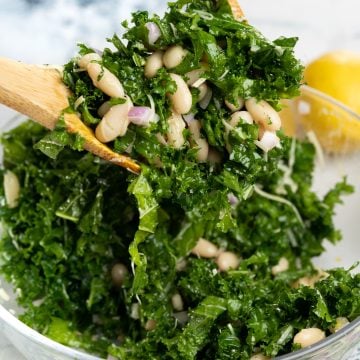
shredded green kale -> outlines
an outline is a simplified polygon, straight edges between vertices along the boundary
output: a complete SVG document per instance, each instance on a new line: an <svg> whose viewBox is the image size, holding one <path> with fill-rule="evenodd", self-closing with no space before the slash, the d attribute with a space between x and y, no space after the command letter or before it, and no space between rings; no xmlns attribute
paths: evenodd
<svg viewBox="0 0 360 360"><path fill-rule="evenodd" d="M29 121L2 135L4 161L0 173L0 184L8 169L17 175L21 186L17 207L8 207L4 186L0 186L0 216L3 227L0 244L1 272L19 291L18 301L25 311L20 317L26 324L57 341L105 357L109 354L121 360L154 359L248 359L259 350L270 358L296 350L292 337L305 327L319 327L328 334L337 317L346 317L350 322L360 315L360 275L352 275L351 269L332 269L313 286L295 286L300 278L318 276L311 259L324 251L324 241L338 242L342 236L332 221L336 205L354 189L344 178L322 198L311 189L316 151L311 143L288 138L279 130L280 145L265 153L258 145L261 127L241 121L235 126L228 125L232 112L225 104L225 100L236 104L239 98L265 100L276 109L280 109L279 100L297 95L302 77L302 67L293 55L296 38L281 38L270 42L246 22L234 20L226 1L180 0L171 4L163 18L143 12L133 13L132 24L125 22L124 40L115 35L109 40L116 50L104 49L99 63L118 78L135 106L151 106L159 118L147 127L130 124L126 133L107 144L117 153L127 153L141 164L141 175L131 174L82 150L83 140L66 132L63 120L52 133ZM183 132L184 146L176 149L160 139L167 134L172 106L168 95L177 90L169 74L174 71L185 79L188 72L201 67L204 60L208 65L202 75L213 92L208 106L198 106L199 90L191 88L193 103L190 113L201 123L200 138L207 141L215 158L197 162L198 149L188 127ZM111 98L95 87L86 71L81 71L76 57L64 66L64 82L72 92L68 111L77 111L86 125L94 129L102 121L97 109L107 100L111 106L124 104L124 98ZM153 78L144 77L144 64L150 53L180 44L188 53L175 69L161 68ZM191 253L201 237L208 240L221 251L230 251L240 259L238 267L221 272L215 258L202 258ZM149 44L148 22L155 24L162 34L154 44ZM113 269L120 264L127 269L120 285L114 280ZM289 267L278 274L271 271L285 257ZM91 48L80 44L80 56L94 52ZM182 301L174 306L174 295Z"/></svg>

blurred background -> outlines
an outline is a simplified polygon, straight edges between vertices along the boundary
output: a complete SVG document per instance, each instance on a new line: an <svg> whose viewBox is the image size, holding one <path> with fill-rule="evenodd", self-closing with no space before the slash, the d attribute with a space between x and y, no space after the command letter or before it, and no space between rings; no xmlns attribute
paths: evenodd
<svg viewBox="0 0 360 360"><path fill-rule="evenodd" d="M94 48L102 49L106 44L105 38L117 33L121 34L121 20L128 19L132 11L144 9L161 14L166 8L166 0L153 0L149 1L137 0L0 0L0 56L8 57L30 63L39 64L63 64L76 54L76 44L82 42ZM324 53L331 50L346 49L360 52L360 0L301 0L297 1L281 0L239 0L248 21L272 40L282 35L300 37L295 53L305 64ZM5 340L0 331L0 360L19 360L24 358ZM8 118L11 111L0 105L0 118ZM353 360L360 358L354 355Z"/></svg>
<svg viewBox="0 0 360 360"><path fill-rule="evenodd" d="M105 44L105 38L111 36L114 32L121 33L121 21L129 17L131 12L138 9L146 9L150 11L159 13L163 12L166 6L166 1L162 0L143 1L138 0L0 0L0 56L5 56L33 63L63 63L76 53L76 43L84 42L96 48L102 48ZM241 5L251 24L255 25L271 39L281 35L296 36L300 38L297 50L298 56L305 62L331 49L347 48L360 51L360 24L359 20L360 6L360 0L303 0L299 1L277 0L268 1L264 0L240 0Z"/></svg>

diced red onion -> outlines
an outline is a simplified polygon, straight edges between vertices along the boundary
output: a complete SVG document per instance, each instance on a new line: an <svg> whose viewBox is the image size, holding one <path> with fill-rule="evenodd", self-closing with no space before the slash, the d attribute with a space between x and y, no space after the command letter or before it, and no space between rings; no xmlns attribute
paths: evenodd
<svg viewBox="0 0 360 360"><path fill-rule="evenodd" d="M154 45L154 43L158 40L161 35L161 32L159 28L156 24L152 22L149 22L145 24L145 25L148 30L148 41L150 45Z"/></svg>
<svg viewBox="0 0 360 360"><path fill-rule="evenodd" d="M188 125L190 121L191 122L195 120L195 115L192 113L188 113L190 114L182 115L182 116L184 120Z"/></svg>
<svg viewBox="0 0 360 360"><path fill-rule="evenodd" d="M140 126L149 126L150 122L154 120L155 116L154 112L151 108L142 106L133 106L128 113L128 119L133 123Z"/></svg>
<svg viewBox="0 0 360 360"><path fill-rule="evenodd" d="M103 53L104 52L98 49L95 48L93 49L95 53L97 53L101 58L103 54Z"/></svg>
<svg viewBox="0 0 360 360"><path fill-rule="evenodd" d="M208 106L211 100L212 96L212 90L209 88L204 97L200 102L199 100L199 105L202 109L206 109Z"/></svg>
<svg viewBox="0 0 360 360"><path fill-rule="evenodd" d="M276 134L276 133L269 131L265 131L261 138L261 140L255 142L256 145L265 152L268 152L279 144L280 140Z"/></svg>
<svg viewBox="0 0 360 360"><path fill-rule="evenodd" d="M239 202L238 198L232 193L230 193L227 195L229 203L232 205L237 205Z"/></svg>

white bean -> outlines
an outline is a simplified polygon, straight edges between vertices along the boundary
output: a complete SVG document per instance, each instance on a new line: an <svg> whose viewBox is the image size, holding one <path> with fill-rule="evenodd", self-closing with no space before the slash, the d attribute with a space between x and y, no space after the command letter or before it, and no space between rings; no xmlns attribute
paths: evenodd
<svg viewBox="0 0 360 360"><path fill-rule="evenodd" d="M200 121L194 119L188 122L188 127L191 134L194 139L197 139L201 137L200 128L201 130L201 125Z"/></svg>
<svg viewBox="0 0 360 360"><path fill-rule="evenodd" d="M144 69L144 73L147 78L151 78L155 76L157 73L159 69L163 67L163 59L162 61L163 56L163 52L161 51L156 51L147 58Z"/></svg>
<svg viewBox="0 0 360 360"><path fill-rule="evenodd" d="M297 280L295 282L292 286L295 288L297 288L301 286L301 285L306 286L313 288L316 282L320 281L328 277L329 275L328 273L320 269L318 269L318 273L315 275L311 276L307 276L300 278Z"/></svg>
<svg viewBox="0 0 360 360"><path fill-rule="evenodd" d="M207 161L209 150L209 145L206 139L202 138L199 138L194 140L198 149L198 151L196 155L197 161L201 163Z"/></svg>
<svg viewBox="0 0 360 360"><path fill-rule="evenodd" d="M298 344L303 348L312 345L325 338L325 332L318 328L305 328L307 329L303 329L294 336L293 342L294 344Z"/></svg>
<svg viewBox="0 0 360 360"><path fill-rule="evenodd" d="M112 106L110 102L109 101L105 101L98 109L97 112L98 114L101 118L105 116L105 114L109 111Z"/></svg>
<svg viewBox="0 0 360 360"><path fill-rule="evenodd" d="M257 124L261 124L266 130L273 131L278 131L281 127L281 119L278 113L272 107L270 104L263 100L258 101L254 98L251 98L245 101L245 106L246 108L252 116L254 120Z"/></svg>
<svg viewBox="0 0 360 360"><path fill-rule="evenodd" d="M176 45L167 49L163 56L163 62L165 66L165 67L169 69L174 68L180 64L186 56L187 54L187 50L183 49L180 45Z"/></svg>
<svg viewBox="0 0 360 360"><path fill-rule="evenodd" d="M201 238L200 237L196 245L191 251L191 253L199 257L206 258L213 258L217 256L219 251L218 247L209 241L205 239Z"/></svg>
<svg viewBox="0 0 360 360"><path fill-rule="evenodd" d="M209 91L209 87L208 86L205 82L203 83L198 87L199 93L198 98L198 102L202 101L205 97L207 93Z"/></svg>
<svg viewBox="0 0 360 360"><path fill-rule="evenodd" d="M276 275L289 269L289 262L285 257L281 257L279 260L278 264L272 267L271 271L273 275Z"/></svg>
<svg viewBox="0 0 360 360"><path fill-rule="evenodd" d="M214 165L217 164L221 163L222 160L221 155L218 151L211 147L210 147L208 152L208 156L207 160L209 163Z"/></svg>
<svg viewBox="0 0 360 360"><path fill-rule="evenodd" d="M235 128L240 122L244 122L247 124L253 124L254 121L251 115L248 111L235 111L231 116L229 123L231 126Z"/></svg>
<svg viewBox="0 0 360 360"><path fill-rule="evenodd" d="M208 157L209 147L209 145L206 139L202 138L201 137L200 128L201 130L201 125L200 121L196 120L193 120L188 122L188 127L190 132L192 136L192 146L196 146L198 148L197 157L198 162L206 162Z"/></svg>
<svg viewBox="0 0 360 360"><path fill-rule="evenodd" d="M217 257L216 262L220 271L227 271L231 269L235 269L239 266L240 261L236 254L233 254L235 253L228 251L224 251L226 252L219 253L221 254Z"/></svg>
<svg viewBox="0 0 360 360"><path fill-rule="evenodd" d="M145 325L145 330L147 331L151 331L155 329L157 324L155 320L154 320L151 319L147 321Z"/></svg>
<svg viewBox="0 0 360 360"><path fill-rule="evenodd" d="M243 98L242 97L238 97L237 102L236 104L233 104L226 100L225 101L226 106L230 109L229 110L233 112L238 111L243 108L245 102Z"/></svg>
<svg viewBox="0 0 360 360"><path fill-rule="evenodd" d="M6 202L9 208L14 208L18 205L18 201L20 193L20 184L17 176L14 172L7 170L4 175L3 179L3 183Z"/></svg>
<svg viewBox="0 0 360 360"><path fill-rule="evenodd" d="M330 331L333 333L335 333L341 329L348 324L349 324L349 320L345 317L338 317L337 319L336 317L336 322L334 326L335 327L330 328Z"/></svg>
<svg viewBox="0 0 360 360"><path fill-rule="evenodd" d="M95 132L96 137L100 142L106 143L112 141L119 136L124 136L127 130L129 124L128 113L131 107L132 107L132 103L130 99L126 97L126 102L122 104L112 106L102 119L100 123L97 126Z"/></svg>
<svg viewBox="0 0 360 360"><path fill-rule="evenodd" d="M251 356L250 360L270 360L270 357L267 356L261 353L257 353L259 354L255 354Z"/></svg>
<svg viewBox="0 0 360 360"><path fill-rule="evenodd" d="M161 133L157 133L155 136L159 143L166 146L167 144L167 143L164 137Z"/></svg>
<svg viewBox="0 0 360 360"><path fill-rule="evenodd" d="M184 307L183 300L180 294L174 294L171 299L172 305L174 309L174 310L178 311L182 311Z"/></svg>
<svg viewBox="0 0 360 360"><path fill-rule="evenodd" d="M168 144L173 147L177 149L181 148L184 145L185 141L183 134L183 132L185 128L185 123L180 115L176 113L172 113L172 114L168 120L168 127L167 136Z"/></svg>
<svg viewBox="0 0 360 360"><path fill-rule="evenodd" d="M197 80L199 80L208 68L208 65L204 63L201 63L200 66L202 66L198 69L193 70L185 74L187 78L187 84L190 86L194 84Z"/></svg>
<svg viewBox="0 0 360 360"><path fill-rule="evenodd" d="M131 306L130 317L135 320L141 319L140 318L140 307L139 303L133 303Z"/></svg>
<svg viewBox="0 0 360 360"><path fill-rule="evenodd" d="M89 64L94 61L101 61L101 57L99 54L95 53L90 53L81 57L77 62L80 68L85 69L86 69Z"/></svg>
<svg viewBox="0 0 360 360"><path fill-rule="evenodd" d="M118 287L121 287L128 274L128 270L126 266L121 263L116 263L112 268L111 272L111 276L113 284Z"/></svg>
<svg viewBox="0 0 360 360"><path fill-rule="evenodd" d="M125 92L121 83L117 77L107 69L101 65L97 63L88 63L87 70L89 75L93 82L94 86L98 88L102 91L107 95L111 97L120 98L125 96Z"/></svg>
<svg viewBox="0 0 360 360"><path fill-rule="evenodd" d="M169 73L171 78L176 84L177 88L174 94L168 94L173 107L176 113L181 114L185 114L189 112L192 106L192 95L186 83L181 76L173 73Z"/></svg>

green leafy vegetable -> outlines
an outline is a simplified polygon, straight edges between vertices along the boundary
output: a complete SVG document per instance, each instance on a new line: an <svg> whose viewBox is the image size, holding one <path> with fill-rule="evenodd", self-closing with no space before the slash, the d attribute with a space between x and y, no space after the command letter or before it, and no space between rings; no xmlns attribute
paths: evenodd
<svg viewBox="0 0 360 360"><path fill-rule="evenodd" d="M82 139L67 133L63 119L51 133L28 121L3 135L4 161L0 176L10 169L18 178L21 186L18 207L7 206L4 186L0 186L0 215L3 227L0 244L1 272L20 292L18 300L24 311L20 318L28 325L61 343L86 350L104 357L110 354L122 360L153 359L248 359L259 350L270 358L297 349L292 343L294 335L305 327L318 327L329 333L339 316L353 320L360 315L360 275L351 275L351 269L333 269L320 281L311 259L323 252L325 238L334 243L342 238L332 221L336 205L354 189L344 178L322 198L311 189L315 150L311 143L288 138L278 131L280 146L265 152L257 145L263 130L258 124L231 121L232 113L225 101L238 105L239 97L265 100L278 110L280 99L297 95L302 75L302 67L292 54L297 38L279 38L271 43L249 24L234 19L227 1L180 0L169 5L169 10L162 18L143 12L133 13L132 24L125 22L124 41L115 35L109 40L116 50L104 49L99 63L119 79L134 106L151 108L153 117L149 124L130 123L126 134L108 143L115 152L128 154L142 165L141 175L135 175L84 152ZM77 111L86 125L94 130L101 120L97 110L105 102L111 106L124 104L125 98L111 98L96 87L76 58L64 66L64 82L72 92L68 111ZM192 107L186 123L181 123L183 146L174 148L169 141L169 117L174 110L168 95L178 90L169 73L174 72L189 81L189 71L203 69L200 79L211 91L207 104L199 104L200 88L191 85ZM153 78L144 77L144 66L150 53L162 51L173 45L181 45L187 51L183 61L172 69L161 67ZM219 250L214 258L199 257L191 253L201 237L209 241ZM223 251L232 252L240 261L237 267L222 272L217 260ZM204 140L209 147L206 159L198 161L200 146L196 140ZM149 42L149 21L162 34L153 44ZM314 280L314 286L296 286L304 276ZM288 267L279 273L271 269L284 259ZM80 44L79 56L94 52L91 48ZM198 123L197 139L191 126Z"/></svg>

